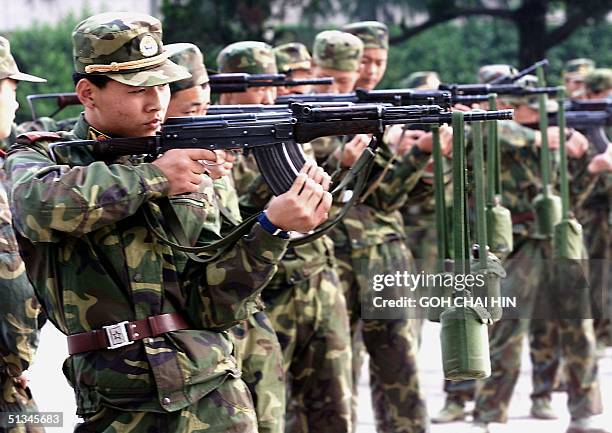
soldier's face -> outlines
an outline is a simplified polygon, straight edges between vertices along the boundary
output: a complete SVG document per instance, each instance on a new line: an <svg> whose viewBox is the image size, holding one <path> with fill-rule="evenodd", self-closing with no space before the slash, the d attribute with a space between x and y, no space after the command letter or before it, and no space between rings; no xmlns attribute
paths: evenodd
<svg viewBox="0 0 612 433"><path fill-rule="evenodd" d="M360 65L359 74L359 78L355 86L357 88L363 88L369 90L373 90L378 85L385 73L387 65L387 50L380 48L365 48Z"/></svg>
<svg viewBox="0 0 612 433"><path fill-rule="evenodd" d="M98 88L87 80L83 79L77 83L77 92L81 101L85 107L85 115L88 122L97 129L112 136L125 137L150 136L155 134L161 127L170 99L170 90L168 84L148 87L140 86L131 86L111 80L102 88Z"/></svg>
<svg viewBox="0 0 612 433"><path fill-rule="evenodd" d="M273 105L277 94L276 87L250 87L246 92L228 93L221 94L220 103L224 105L247 104L256 104Z"/></svg>
<svg viewBox="0 0 612 433"><path fill-rule="evenodd" d="M313 86L307 85L302 86L282 87L277 87L277 95L279 96L291 94L307 94L311 92L311 87ZM310 70L296 70L292 71L289 77L291 79L306 79L311 78L311 74Z"/></svg>
<svg viewBox="0 0 612 433"><path fill-rule="evenodd" d="M519 105L514 107L514 119L517 123L524 124L536 124L539 120L539 111L532 108L527 105Z"/></svg>
<svg viewBox="0 0 612 433"><path fill-rule="evenodd" d="M313 74L315 78L332 77L334 82L330 85L325 86L321 85L317 86L312 86L315 93L347 93L352 91L359 76L358 71L342 71L315 66L313 70Z"/></svg>
<svg viewBox="0 0 612 433"><path fill-rule="evenodd" d="M12 125L19 105L16 99L16 95L17 81L7 78L0 80L0 139L4 139L10 135Z"/></svg>
<svg viewBox="0 0 612 433"><path fill-rule="evenodd" d="M585 87L584 81L570 77L566 77L564 80L564 84L566 88L568 95L573 96L577 96L583 92Z"/></svg>
<svg viewBox="0 0 612 433"><path fill-rule="evenodd" d="M193 116L204 116L206 113L210 105L210 86L206 85L202 86L195 86L190 88L177 91L172 93L169 105L166 114L166 119L170 117Z"/></svg>

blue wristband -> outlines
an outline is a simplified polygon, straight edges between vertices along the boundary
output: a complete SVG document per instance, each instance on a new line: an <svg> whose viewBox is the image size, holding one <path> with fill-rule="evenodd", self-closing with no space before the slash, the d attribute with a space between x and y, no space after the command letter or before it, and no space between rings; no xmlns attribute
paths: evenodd
<svg viewBox="0 0 612 433"><path fill-rule="evenodd" d="M275 226L269 219L265 211L259 215L257 220L264 229L271 234L275 236L281 237L283 239L290 239L289 231L284 231Z"/></svg>

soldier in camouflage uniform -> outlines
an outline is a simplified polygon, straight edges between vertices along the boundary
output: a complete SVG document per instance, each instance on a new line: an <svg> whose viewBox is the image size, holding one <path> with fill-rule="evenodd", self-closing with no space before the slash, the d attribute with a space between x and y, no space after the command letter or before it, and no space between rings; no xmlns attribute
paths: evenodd
<svg viewBox="0 0 612 433"><path fill-rule="evenodd" d="M262 294L266 309L282 347L284 358L284 370L287 375L288 387L287 432L351 432L350 403L351 392L350 341L348 318L344 297L338 282L333 253L333 245L327 236L301 246L290 247L279 264L279 270ZM252 214L265 208L273 195L250 158L242 162L234 173L239 188L241 208L245 214ZM231 53L220 57L219 69L225 72L261 73L268 63L262 50L256 57L251 49L259 45L242 42L239 48L234 47ZM233 102L252 102L236 93ZM313 165L314 176L323 176L322 170L316 171ZM234 68L238 62L241 66L240 71ZM267 73L276 73L271 69L265 69ZM251 179L247 184L241 178ZM270 394L270 388L262 391ZM243 58L239 63L236 57Z"/></svg>
<svg viewBox="0 0 612 433"><path fill-rule="evenodd" d="M247 307L271 277L288 241L272 234L260 221L230 249L206 264L197 257L174 250L162 243L143 222L143 211L166 239L203 244L219 238L205 226L206 218L215 216L215 206L203 184L204 165L198 161L217 161L215 153L200 149L172 149L151 163L134 157L108 162L96 161L87 146L48 148L53 141L154 135L161 124L170 96L167 83L190 77L188 71L171 62L163 49L160 20L144 14L115 12L96 15L79 23L73 33L76 91L86 110L71 133L34 133L20 137L7 157L6 169L12 183L13 213L19 244L24 253L28 275L48 317L68 337L70 357L64 362L64 373L76 392L77 412L86 421L75 428L77 432L151 432L257 431L253 401L241 376L227 329L247 317ZM300 189L315 194L303 175L298 177L293 189L270 204L267 222L282 229L309 230L325 219L326 208L296 208L291 203L303 201ZM159 212L163 209L176 213L182 227L166 228ZM313 218L287 223L282 214L288 209L299 214L307 211Z"/></svg>
<svg viewBox="0 0 612 433"><path fill-rule="evenodd" d="M583 227L587 254L589 259L589 282L592 298L591 306L593 314L598 346L604 348L609 337L609 317L606 288L609 287L610 239L609 217L610 213L610 177L605 174L593 174L589 172L588 167L593 158L598 154L594 146L589 146L584 157L569 159L570 190L572 209ZM530 353L533 365L533 404L531 412L534 417L544 419L553 419L557 417L550 407L549 402L555 385L563 375L564 368L562 362L558 329L555 322L535 320L530 325ZM579 94L581 99L592 93L586 86L587 82L594 85L597 97L606 96L599 93L605 90L605 73L594 69L578 78L586 85ZM593 64L585 61L578 63L584 66ZM579 72L574 72L574 78L578 77Z"/></svg>
<svg viewBox="0 0 612 433"><path fill-rule="evenodd" d="M208 73L204 64L203 56L199 48L193 44L186 43L170 44L165 46L168 51L173 53L170 57L171 61L187 69L191 76L188 78L170 83L171 97L166 114L166 118L170 117L191 116L201 116L205 115L210 105L210 89Z"/></svg>
<svg viewBox="0 0 612 433"><path fill-rule="evenodd" d="M404 244L403 223L398 210L405 201L407 192L416 182L430 155L416 146L403 156L398 156L383 142L378 150L369 188L356 206L350 209L345 217L332 232L339 269L340 279L348 304L353 342L358 341L360 328L365 346L370 356L370 379L376 424L378 432L425 432L428 424L425 402L419 391L416 364L416 345L409 321L405 319L383 320L362 319L362 296L371 293L370 282L371 275L413 269L414 265L409 251ZM373 78L380 79L385 71L378 68L386 63L375 60L363 69L364 77L355 77L354 72L359 70L361 57L359 42L379 59L385 59L388 46L386 27L380 23L366 22L347 25L345 31L357 34L356 38L342 32L330 31L317 34L313 51L313 59L320 75L329 75L340 78L332 91L343 92L352 90L344 80L351 77L353 89L358 80L372 88L376 85ZM343 145L338 139L319 142L313 141L317 158L321 160L327 159L328 167L349 168L368 141L368 137L358 136ZM356 385L358 381L360 362L356 362L353 369L354 391L353 417L356 422Z"/></svg>
<svg viewBox="0 0 612 433"><path fill-rule="evenodd" d="M284 74L289 78L294 79L307 79L311 77L311 73L312 59L307 47L300 43L294 42L281 45L274 48L278 72ZM302 85L304 86L280 87L277 89L278 96L289 94L306 94L311 93L312 86L308 85Z"/></svg>
<svg viewBox="0 0 612 433"><path fill-rule="evenodd" d="M474 380L456 381L452 381L444 380L444 390L446 394L446 400L444 406L436 415L432 417L432 422L437 423L446 423L464 419L466 415L464 408L467 402L474 400L476 387L476 383ZM485 83L494 79L502 75L512 75L517 72L516 68L503 64L497 64L493 65L486 65L480 68L477 74L479 83Z"/></svg>
<svg viewBox="0 0 612 433"><path fill-rule="evenodd" d="M585 58L579 58L568 61L564 66L562 74L567 93L570 98L579 98L583 97L585 89L584 80L587 74L595 68L595 63L593 60Z"/></svg>
<svg viewBox="0 0 612 433"><path fill-rule="evenodd" d="M248 318L229 330L235 344L237 360L242 373L242 378L248 386L254 401L259 432L282 433L284 429L285 399L285 383L282 365L282 354L278 340L269 320L262 310L262 304L259 298L247 305ZM177 51L169 59L186 68L192 74L190 78L170 83L171 98L166 117L183 116L204 116L210 103L210 89L208 76L200 50L194 44L182 43L166 45L169 51ZM216 219L211 222L211 230L220 236L242 221L238 205L238 198L230 176L235 157L229 152L219 150L215 152L218 159L216 165L207 166L207 171L216 179L211 184L210 196L214 198L218 209Z"/></svg>
<svg viewBox="0 0 612 433"><path fill-rule="evenodd" d="M270 46L264 42L252 41L241 41L225 47L217 56L217 65L221 73L230 73L277 74L275 57ZM247 88L245 92L222 93L219 99L220 105L251 104L273 104L277 94L277 87L271 86L269 87L257 87ZM240 162L234 166L235 176L234 174L235 186L238 191L245 191L254 180L256 175L254 171L246 169L248 164ZM246 158L241 155L239 161ZM245 56L240 55L244 50Z"/></svg>
<svg viewBox="0 0 612 433"><path fill-rule="evenodd" d="M537 98L505 98L500 101L499 108L515 108L515 121L501 121L499 133L502 151L502 176L503 202L513 213L514 249L506 262L508 277L502 281L502 291L518 296L523 317L530 317L530 313L551 305L560 310L568 312L571 307L562 302L554 303L558 299L575 299L576 293L564 293L569 284L560 277L548 284L541 275L560 275L552 269L544 268L546 261L553 258L552 245L550 238L536 233L531 202L541 188L539 177L539 151L540 133L518 124L538 123ZM602 412L601 398L597 377L597 368L595 356L595 339L591 320L576 318L548 319L549 323L554 323L560 337L561 349L568 368L568 406L572 420L567 433L602 432L606 430L595 427L591 416ZM478 390L474 415L475 427L480 431L488 431L487 424L491 422L506 422L509 402L520 370L520 356L523 337L528 330L530 319L508 318L495 323L490 330L490 348L492 368L492 376L484 380ZM567 140L568 156L575 158L581 157L586 139L577 132ZM558 168L558 129L552 126L549 131L553 165ZM556 105L551 102L549 110L556 111ZM532 81L536 78L524 77L523 82ZM543 323L542 316L531 321ZM556 169L551 171L554 183ZM553 300L541 298L555 295Z"/></svg>
<svg viewBox="0 0 612 433"><path fill-rule="evenodd" d="M44 432L43 428L29 423L8 428L6 416L9 412L15 414L39 411L28 387L25 372L32 363L38 344L39 330L45 322L40 312L40 306L34 295L34 291L27 278L24 264L20 256L12 225L9 203L5 189L4 171L0 169L0 413L4 413L4 418L0 425L0 431L11 433L25 433ZM18 81L42 82L46 80L20 72L11 54L9 41L0 36L0 164L4 159L4 153L7 149L4 142L14 138L14 118L18 105L16 99L16 87Z"/></svg>
<svg viewBox="0 0 612 433"><path fill-rule="evenodd" d="M587 247L590 259L594 259L595 265L594 275L596 279L592 283L595 287L600 289L604 299L594 299L594 305L600 304L601 317L595 320L595 329L599 348L603 351L608 346L612 346L612 236L611 232L612 220L612 208L609 199L612 195L612 176L609 169L607 173L601 173L599 183L600 187L598 192L593 192L586 200L593 212L591 217L593 221L589 224L585 224L586 231L585 235ZM588 73L585 79L585 98L590 99L597 99L610 98L612 94L612 68L600 68ZM591 165L594 159L604 158L606 155L597 155L591 158ZM612 128L606 128L608 138L612 137ZM607 155L612 154L612 145L608 145ZM575 206L576 210L583 211L583 206ZM580 220L588 220L586 214ZM590 172L594 172L590 167L586 167Z"/></svg>

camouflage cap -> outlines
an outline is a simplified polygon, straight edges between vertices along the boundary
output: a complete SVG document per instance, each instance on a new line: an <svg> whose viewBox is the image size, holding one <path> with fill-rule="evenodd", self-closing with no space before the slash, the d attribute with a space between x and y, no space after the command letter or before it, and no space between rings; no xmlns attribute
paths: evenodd
<svg viewBox="0 0 612 433"><path fill-rule="evenodd" d="M519 71L511 65L503 64L492 64L482 66L478 71L478 81L481 83L488 83L498 78L503 77L509 77L514 75Z"/></svg>
<svg viewBox="0 0 612 433"><path fill-rule="evenodd" d="M437 72L433 71L418 71L411 74L405 79L402 81L401 86L406 88L424 90L430 90L437 89L441 83L440 77Z"/></svg>
<svg viewBox="0 0 612 433"><path fill-rule="evenodd" d="M20 72L10 50L10 42L5 38L0 35L0 79L10 78L18 81L41 82L46 82L46 80L38 77Z"/></svg>
<svg viewBox="0 0 612 433"><path fill-rule="evenodd" d="M357 22L344 25L341 29L342 31L350 33L361 39L364 44L364 48L381 48L387 50L389 47L389 32L386 25L377 21L363 21L361 22Z"/></svg>
<svg viewBox="0 0 612 433"><path fill-rule="evenodd" d="M261 74L275 74L278 72L274 52L271 46L263 42L251 41L244 41L231 44L225 47L217 56L217 63L219 71L223 73L238 73Z"/></svg>
<svg viewBox="0 0 612 433"><path fill-rule="evenodd" d="M300 43L287 43L274 48L277 66L280 73L288 73L295 70L309 70L311 67L311 57L306 46Z"/></svg>
<svg viewBox="0 0 612 433"><path fill-rule="evenodd" d="M172 53L164 49L162 41L162 28L159 19L145 14L129 12L110 12L94 15L77 24L72 34L75 71L82 74L103 75L121 83L134 86L156 86L188 78L190 73L167 59Z"/></svg>
<svg viewBox="0 0 612 433"><path fill-rule="evenodd" d="M595 63L593 60L586 58L577 58L569 61L564 65L563 72L563 78L570 78L574 80L582 80L585 78L586 74L595 69Z"/></svg>
<svg viewBox="0 0 612 433"><path fill-rule="evenodd" d="M354 72L358 70L363 52L363 42L357 37L349 33L333 30L320 32L315 38L313 52L313 59L315 64L321 67L334 70Z"/></svg>
<svg viewBox="0 0 612 433"><path fill-rule="evenodd" d="M200 50L196 45L189 43L177 43L166 45L166 49L173 54L168 58L173 62L184 68L191 74L190 78L177 81L170 83L171 92L182 90L201 85L209 82L209 78L204 63L203 56Z"/></svg>
<svg viewBox="0 0 612 433"><path fill-rule="evenodd" d="M586 90L591 93L599 93L611 90L612 88L612 69L608 68L598 68L588 73L585 78L585 82Z"/></svg>

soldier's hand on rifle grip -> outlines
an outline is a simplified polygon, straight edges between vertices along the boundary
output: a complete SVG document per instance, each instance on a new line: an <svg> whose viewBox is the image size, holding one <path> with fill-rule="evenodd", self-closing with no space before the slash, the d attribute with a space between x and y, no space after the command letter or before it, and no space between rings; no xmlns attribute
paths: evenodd
<svg viewBox="0 0 612 433"><path fill-rule="evenodd" d="M440 133L440 138L441 150L443 155L449 155L452 149L452 128L445 125L441 125L439 129ZM420 136L416 142L416 146L424 153L433 153L433 136L431 132L424 134Z"/></svg>
<svg viewBox="0 0 612 433"><path fill-rule="evenodd" d="M206 171L206 166L198 161L203 160L212 162L216 161L217 157L215 153L211 151L203 149L173 149L166 152L159 158L153 162L163 173L169 181L169 190L168 195L176 195L186 193L198 192L199 186L203 179L201 175Z"/></svg>
<svg viewBox="0 0 612 433"><path fill-rule="evenodd" d="M351 167L357 160L368 145L370 141L370 136L366 134L356 134L351 140L344 145L343 149L336 149L335 154L336 159L340 160L343 167Z"/></svg>
<svg viewBox="0 0 612 433"><path fill-rule="evenodd" d="M318 184L322 184L324 191L328 191L331 183L331 178L328 173L326 173L322 167L319 167L315 161L311 159L307 159L305 163L300 172L306 174L310 179L314 180Z"/></svg>
<svg viewBox="0 0 612 433"><path fill-rule="evenodd" d="M566 129L566 145L567 153L568 157L575 159L581 158L587 151L589 146L589 142L587 138L581 133L577 131L570 129Z"/></svg>
<svg viewBox="0 0 612 433"><path fill-rule="evenodd" d="M451 156L452 152L453 128L447 125L441 125L439 129L440 134L441 152L443 156Z"/></svg>
<svg viewBox="0 0 612 433"><path fill-rule="evenodd" d="M389 145L398 155L402 156L409 152L417 143L421 137L427 134L427 132L420 130L404 130L403 125L393 125L386 130L386 138Z"/></svg>
<svg viewBox="0 0 612 433"><path fill-rule="evenodd" d="M608 173L612 173L612 144L609 144L606 152L596 155L591 161L588 166L588 171L592 174Z"/></svg>
<svg viewBox="0 0 612 433"><path fill-rule="evenodd" d="M559 149L559 128L556 126L549 126L547 130L548 142L548 146L550 150L555 150ZM535 131L535 146L540 147L542 142L541 137L541 131Z"/></svg>
<svg viewBox="0 0 612 433"><path fill-rule="evenodd" d="M217 160L215 163L207 164L204 162L205 167L205 171L211 178L215 180L230 174L233 167L233 164L236 159L234 152L223 150L216 150L214 151L217 156Z"/></svg>
<svg viewBox="0 0 612 433"><path fill-rule="evenodd" d="M312 179L308 178L306 174L300 172L289 191L271 200L266 211L269 219L275 226L285 231L309 232L322 223L329 217L329 209L331 208L332 198L330 193L323 190L323 186L317 183Z"/></svg>

